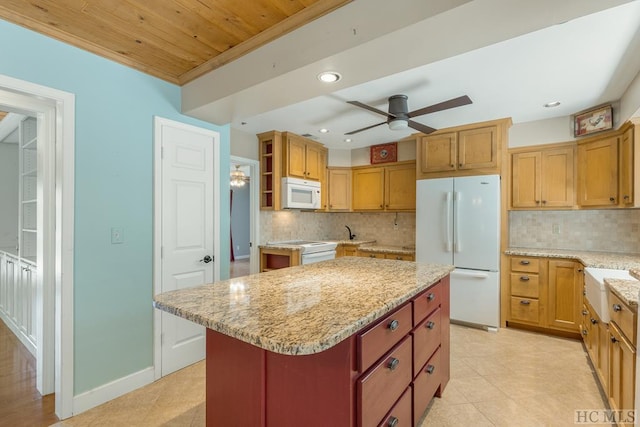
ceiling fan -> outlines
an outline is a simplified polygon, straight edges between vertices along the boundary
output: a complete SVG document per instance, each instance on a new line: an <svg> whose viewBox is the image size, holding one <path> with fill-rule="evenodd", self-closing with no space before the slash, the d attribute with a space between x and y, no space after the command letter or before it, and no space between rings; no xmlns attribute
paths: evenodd
<svg viewBox="0 0 640 427"><path fill-rule="evenodd" d="M365 104L358 101L346 101L350 104L382 115L387 117L386 121L346 133L344 135L352 135L384 124L388 124L390 130L403 130L409 127L418 131L428 134L437 130L409 119L419 116L448 109L467 105L472 103L471 99L466 95L438 103L433 105L409 112L407 102L408 96L400 94L388 97L388 113Z"/></svg>
<svg viewBox="0 0 640 427"><path fill-rule="evenodd" d="M250 177L245 175L245 173L240 169L241 165L235 165L236 169L230 172L230 183L231 187L243 187L246 183L250 182Z"/></svg>

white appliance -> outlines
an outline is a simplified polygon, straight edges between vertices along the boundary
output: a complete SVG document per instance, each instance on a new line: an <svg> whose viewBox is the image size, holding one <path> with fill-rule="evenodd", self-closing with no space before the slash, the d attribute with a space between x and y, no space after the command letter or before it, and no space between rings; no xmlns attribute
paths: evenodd
<svg viewBox="0 0 640 427"><path fill-rule="evenodd" d="M299 247L301 255L301 265L309 264L328 260L335 259L337 243L335 242L307 241L303 240L291 240L287 241L269 242L266 245L280 246L278 245L295 246Z"/></svg>
<svg viewBox="0 0 640 427"><path fill-rule="evenodd" d="M321 182L289 177L283 177L281 182L282 196L282 209L319 209L321 200Z"/></svg>
<svg viewBox="0 0 640 427"><path fill-rule="evenodd" d="M496 175L417 180L416 233L416 261L443 264L452 264L457 268L451 273L450 292L450 319L485 327L494 330L499 327L500 313L500 275L499 271L500 229L500 177Z"/></svg>

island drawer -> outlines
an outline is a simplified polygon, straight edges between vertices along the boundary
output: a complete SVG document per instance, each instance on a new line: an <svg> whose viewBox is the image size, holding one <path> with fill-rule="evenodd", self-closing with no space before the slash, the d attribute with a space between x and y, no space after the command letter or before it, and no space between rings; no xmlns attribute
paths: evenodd
<svg viewBox="0 0 640 427"><path fill-rule="evenodd" d="M405 391L399 400L395 404L391 410L378 426L379 427L387 427L391 426L398 427L412 427L412 388L410 385Z"/></svg>
<svg viewBox="0 0 640 427"><path fill-rule="evenodd" d="M416 377L421 367L427 362L434 352L440 346L441 340L441 309L438 308L423 322L412 331L414 346L414 359L413 364L414 368L413 372Z"/></svg>
<svg viewBox="0 0 640 427"><path fill-rule="evenodd" d="M441 351L439 348L421 369L414 381L413 390L414 419L413 426L417 425L434 395L435 395L441 383L442 364L441 357Z"/></svg>
<svg viewBox="0 0 640 427"><path fill-rule="evenodd" d="M412 305L408 303L398 310L381 320L374 326L363 333L359 334L357 338L358 348L358 366L359 372L365 371L391 348L410 332L412 328Z"/></svg>
<svg viewBox="0 0 640 427"><path fill-rule="evenodd" d="M530 257L522 257L512 256L511 259L511 271L538 273L539 271L539 259Z"/></svg>
<svg viewBox="0 0 640 427"><path fill-rule="evenodd" d="M412 381L412 340L410 334L366 374L357 381L358 396L359 427L377 425Z"/></svg>
<svg viewBox="0 0 640 427"><path fill-rule="evenodd" d="M441 292L441 282L439 282L420 295L413 299L414 314L413 321L414 326L421 322L428 315L441 305Z"/></svg>
<svg viewBox="0 0 640 427"><path fill-rule="evenodd" d="M511 297L511 302L510 306L511 310L511 314L510 318L515 321L523 321L531 323L539 323L539 305L537 299L532 299L515 297Z"/></svg>
<svg viewBox="0 0 640 427"><path fill-rule="evenodd" d="M511 273L510 278L511 293L513 296L517 296L533 298L539 298L539 277L537 274L517 273Z"/></svg>
<svg viewBox="0 0 640 427"><path fill-rule="evenodd" d="M629 306L619 298L616 294L609 290L609 310L611 321L615 322L619 329L634 346L636 346L637 336L636 338L637 323L636 316L638 314L631 310Z"/></svg>

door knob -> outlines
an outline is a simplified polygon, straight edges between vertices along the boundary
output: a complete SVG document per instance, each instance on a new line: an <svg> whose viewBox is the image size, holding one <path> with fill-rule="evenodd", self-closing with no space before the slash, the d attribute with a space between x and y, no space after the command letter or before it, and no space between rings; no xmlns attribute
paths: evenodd
<svg viewBox="0 0 640 427"><path fill-rule="evenodd" d="M202 259L198 261L201 262L208 263L211 262L213 260L211 256L207 255Z"/></svg>

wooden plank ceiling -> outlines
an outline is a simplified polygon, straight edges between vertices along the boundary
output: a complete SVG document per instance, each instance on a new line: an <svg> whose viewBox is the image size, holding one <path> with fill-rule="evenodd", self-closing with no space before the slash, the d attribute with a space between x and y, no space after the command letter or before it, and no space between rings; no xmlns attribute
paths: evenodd
<svg viewBox="0 0 640 427"><path fill-rule="evenodd" d="M5 118L8 113L9 112L0 111L0 121L1 121Z"/></svg>
<svg viewBox="0 0 640 427"><path fill-rule="evenodd" d="M255 49L353 0L83 0L1 0L0 5L0 18L15 23L176 84L182 85Z"/></svg>

